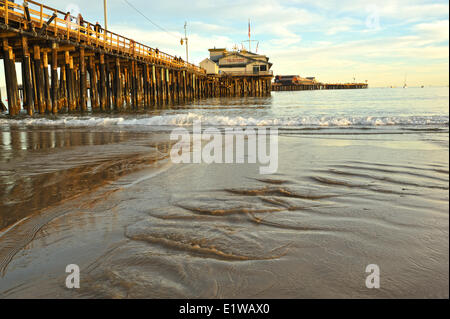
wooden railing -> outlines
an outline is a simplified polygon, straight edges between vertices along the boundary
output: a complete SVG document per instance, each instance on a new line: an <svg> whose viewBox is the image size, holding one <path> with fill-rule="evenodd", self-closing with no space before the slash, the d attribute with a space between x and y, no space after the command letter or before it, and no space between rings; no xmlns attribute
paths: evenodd
<svg viewBox="0 0 450 319"><path fill-rule="evenodd" d="M78 18L73 16L66 20L64 18L66 13L34 1L24 1L23 5L18 4L7 0L0 0L0 17L4 18L4 22L7 26L14 22L19 24L25 29L29 29L29 23L27 19L26 8L27 6L30 15L32 26L38 29L43 29L52 16L55 15L52 21L46 28L46 33L62 39L65 39L101 48L107 51L123 54L142 59L149 62L177 68L183 68L197 72L207 74L204 69L168 54L105 29L101 31L97 29L95 24L85 21L81 27L78 23L71 21Z"/></svg>

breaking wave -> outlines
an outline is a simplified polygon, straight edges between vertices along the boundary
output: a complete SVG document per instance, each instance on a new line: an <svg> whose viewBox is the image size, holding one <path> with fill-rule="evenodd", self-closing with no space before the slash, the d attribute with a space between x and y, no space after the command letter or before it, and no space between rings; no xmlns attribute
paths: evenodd
<svg viewBox="0 0 450 319"><path fill-rule="evenodd" d="M190 126L196 121L201 121L202 125L221 126L271 126L304 127L325 127L396 126L413 125L411 126L431 125L448 126L449 122L449 116L393 116L389 117L371 116L340 117L332 116L305 116L274 118L264 117L253 117L210 115L194 113L186 113L184 114L178 114L146 116L122 117L84 116L64 116L56 118L41 117L33 118L11 119L4 118L0 120L0 125L51 126L79 127L100 126L136 127L147 128L166 126Z"/></svg>

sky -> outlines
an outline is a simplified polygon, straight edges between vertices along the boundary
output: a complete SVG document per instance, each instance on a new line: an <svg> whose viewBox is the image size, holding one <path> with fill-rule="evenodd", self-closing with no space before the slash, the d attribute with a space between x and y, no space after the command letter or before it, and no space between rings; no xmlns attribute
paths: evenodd
<svg viewBox="0 0 450 319"><path fill-rule="evenodd" d="M272 63L274 74L297 74L303 76L315 76L320 82L363 82L367 80L371 87L402 86L405 78L409 86L429 86L448 85L449 69L449 1L397 0L377 0L371 1L329 0L313 1L291 0L195 0L188 1L172 0L157 1L139 0L108 0L108 29L170 54L185 57L185 47L180 44L180 39L184 34L184 24L186 20L189 43L189 61L197 64L209 55L208 49L214 47L232 49L236 44L239 48L248 37L248 20L251 20L251 37L258 42L258 53L267 55ZM45 4L65 11L69 9L81 12L85 20L103 23L103 0L45 0ZM158 29L146 17L164 29ZM251 47L254 52L257 42L253 42ZM135 11L127 2L131 3L139 12Z"/></svg>

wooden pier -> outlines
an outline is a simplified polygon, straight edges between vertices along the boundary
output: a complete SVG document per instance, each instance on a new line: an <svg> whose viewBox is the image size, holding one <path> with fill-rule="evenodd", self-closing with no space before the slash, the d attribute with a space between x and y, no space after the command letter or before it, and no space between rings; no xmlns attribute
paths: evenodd
<svg viewBox="0 0 450 319"><path fill-rule="evenodd" d="M159 108L165 105L187 103L197 99L212 97L268 95L271 91L271 76L208 76L204 69L175 57L85 21L80 25L64 19L66 13L34 1L25 1L21 4L0 0L0 38L5 77L9 115L14 116L26 110L27 115L68 112L136 110L150 108ZM18 83L16 63L20 65L22 83ZM0 102L0 111L7 106Z"/></svg>
<svg viewBox="0 0 450 319"><path fill-rule="evenodd" d="M272 91L293 91L316 90L325 90L348 89L368 89L368 83L354 83L332 84L321 83L301 84L293 84L285 85L277 83L273 83L271 87Z"/></svg>

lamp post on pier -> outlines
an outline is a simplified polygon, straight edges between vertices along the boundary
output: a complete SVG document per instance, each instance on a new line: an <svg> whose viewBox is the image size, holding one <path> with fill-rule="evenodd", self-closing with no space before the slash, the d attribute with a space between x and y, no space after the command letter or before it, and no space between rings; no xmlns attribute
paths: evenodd
<svg viewBox="0 0 450 319"><path fill-rule="evenodd" d="M185 22L184 27L185 35L183 39L182 37L180 42L182 46L185 42L186 48L186 62L188 62L188 46L187 29L187 22Z"/></svg>
<svg viewBox="0 0 450 319"><path fill-rule="evenodd" d="M104 27L106 31L107 29L107 0L103 0L104 6Z"/></svg>

